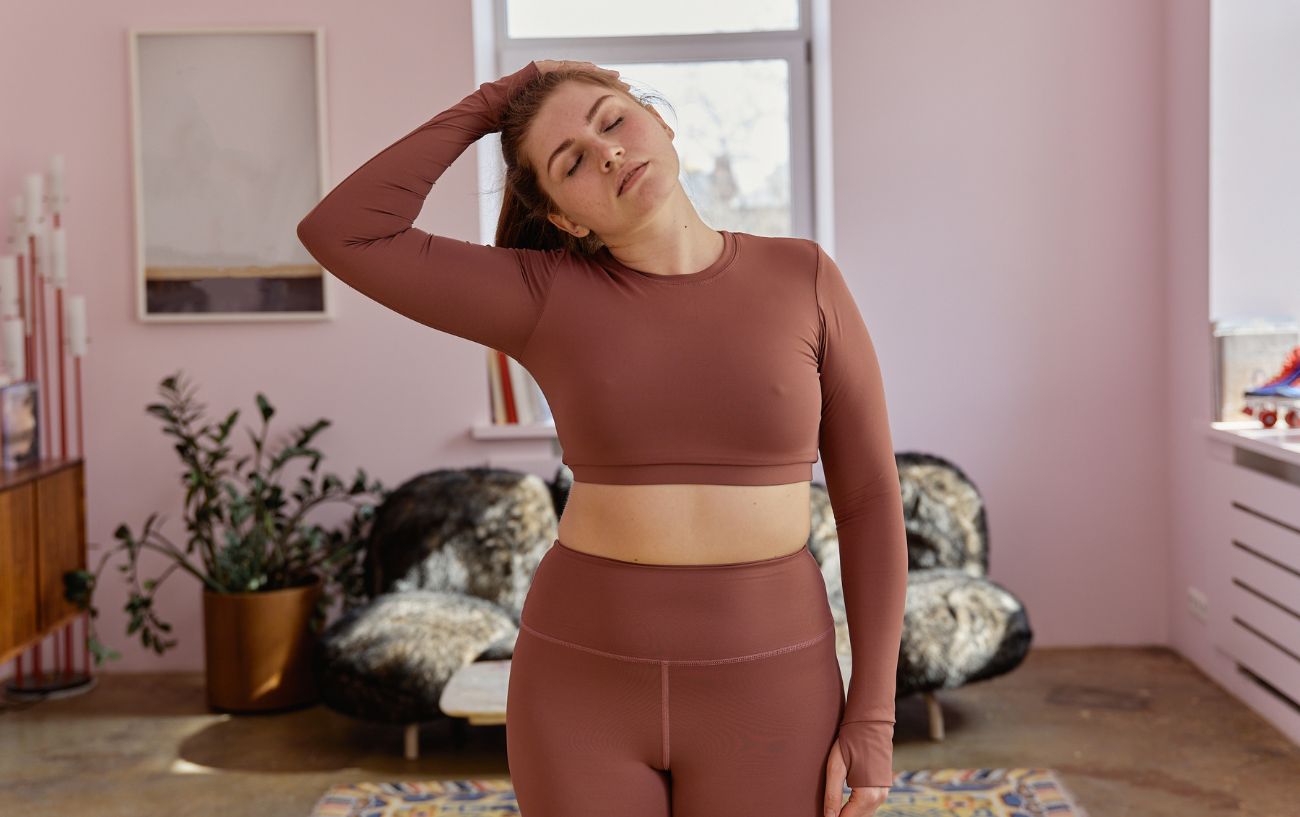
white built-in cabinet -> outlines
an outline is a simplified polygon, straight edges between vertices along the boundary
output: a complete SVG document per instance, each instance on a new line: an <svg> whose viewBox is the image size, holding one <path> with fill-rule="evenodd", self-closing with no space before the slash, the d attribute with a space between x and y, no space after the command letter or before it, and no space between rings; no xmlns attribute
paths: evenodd
<svg viewBox="0 0 1300 817"><path fill-rule="evenodd" d="M1218 581L1211 591L1208 615L1214 644L1234 661L1236 672L1234 688L1255 710L1293 738L1300 736L1300 429L1265 429L1245 423L1215 423L1212 437L1222 445L1217 446L1214 492L1221 507L1208 517L1218 520L1208 564Z"/></svg>

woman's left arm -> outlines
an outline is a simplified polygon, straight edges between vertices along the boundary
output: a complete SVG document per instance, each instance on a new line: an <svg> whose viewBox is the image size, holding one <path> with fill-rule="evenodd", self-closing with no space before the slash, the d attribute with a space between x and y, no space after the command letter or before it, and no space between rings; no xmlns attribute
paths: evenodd
<svg viewBox="0 0 1300 817"><path fill-rule="evenodd" d="M822 396L822 411L819 446L838 537L843 593L852 653L852 670L844 716L839 726L838 745L847 767L846 781L850 788L889 787L893 781L892 758L897 668L907 587L908 554L902 504L881 373L871 336L838 265L818 245L817 294L822 333L819 355Z"/></svg>

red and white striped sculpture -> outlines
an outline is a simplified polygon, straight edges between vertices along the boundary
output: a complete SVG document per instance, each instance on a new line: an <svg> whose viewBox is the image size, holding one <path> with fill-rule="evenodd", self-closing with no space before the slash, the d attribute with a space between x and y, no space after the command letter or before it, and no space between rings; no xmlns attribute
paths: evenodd
<svg viewBox="0 0 1300 817"><path fill-rule="evenodd" d="M39 399L43 406L42 456L54 458L50 414L56 392L59 422L59 458L84 457L84 432L81 364L87 345L85 295L71 295L64 301L68 278L67 239L61 215L66 201L63 155L53 155L50 161L48 195L44 175L36 171L25 177L25 195L14 196L8 254L0 255L0 321L4 368L0 381L6 384L32 378L38 381ZM7 690L10 695L43 697L53 692L84 691L92 687L88 613L81 614L83 674L73 672L73 620L62 627L64 652L54 649L55 673L47 676L42 667L43 640L15 657L16 673ZM65 367L66 357L72 356L78 452L70 455L67 416L69 390ZM46 302L48 286L54 289L55 313L54 341L50 344ZM49 377L51 346L57 359L57 381ZM32 652L33 678L25 677L25 653Z"/></svg>

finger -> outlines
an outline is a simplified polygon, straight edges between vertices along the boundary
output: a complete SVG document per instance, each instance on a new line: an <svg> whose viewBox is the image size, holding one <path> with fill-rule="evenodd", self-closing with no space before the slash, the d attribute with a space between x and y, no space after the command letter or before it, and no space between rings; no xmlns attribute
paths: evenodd
<svg viewBox="0 0 1300 817"><path fill-rule="evenodd" d="M870 817L871 811L866 809L863 798L855 792L852 792L848 800L844 805L838 817Z"/></svg>
<svg viewBox="0 0 1300 817"><path fill-rule="evenodd" d="M823 817L840 817L840 810L845 804L843 793L846 769L842 768L836 769L834 753L827 765L826 782L823 807Z"/></svg>
<svg viewBox="0 0 1300 817"><path fill-rule="evenodd" d="M824 800L823 813L824 817L849 817L849 813L841 790L837 793L832 793L829 789Z"/></svg>
<svg viewBox="0 0 1300 817"><path fill-rule="evenodd" d="M823 817L847 817L847 815L840 815L841 810L847 806L844 794L844 787L845 775L842 771L837 773L833 770L828 770L823 806Z"/></svg>
<svg viewBox="0 0 1300 817"><path fill-rule="evenodd" d="M857 790L852 790L850 798L839 817L873 817L882 803L883 799L877 799Z"/></svg>

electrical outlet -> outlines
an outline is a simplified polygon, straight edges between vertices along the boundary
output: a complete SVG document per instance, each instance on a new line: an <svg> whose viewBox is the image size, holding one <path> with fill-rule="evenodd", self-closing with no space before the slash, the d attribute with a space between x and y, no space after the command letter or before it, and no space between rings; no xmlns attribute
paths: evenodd
<svg viewBox="0 0 1300 817"><path fill-rule="evenodd" d="M1187 591L1187 597L1188 609L1191 614L1202 621L1208 621L1209 607L1208 599L1205 593L1193 586L1188 586Z"/></svg>

